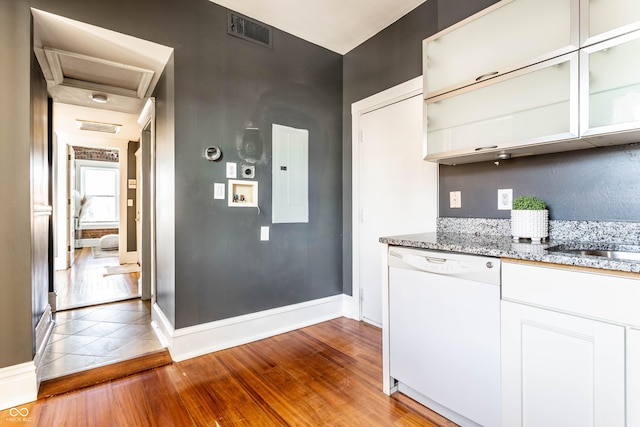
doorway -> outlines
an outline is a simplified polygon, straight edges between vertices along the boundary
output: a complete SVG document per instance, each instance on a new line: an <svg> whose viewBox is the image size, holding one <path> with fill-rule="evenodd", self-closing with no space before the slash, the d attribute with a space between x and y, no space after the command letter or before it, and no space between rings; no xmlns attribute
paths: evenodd
<svg viewBox="0 0 640 427"><path fill-rule="evenodd" d="M67 169L65 178L63 165L58 165L57 169L59 175L54 188L54 193L63 193L68 188L67 218L63 218L61 213L55 218L62 224L68 224L69 231L65 234L68 238L62 246L67 248L64 262L56 262L56 267L54 288L57 296L57 311L135 298L139 296L137 284L138 276L137 267L131 264L125 269L115 268L119 266L119 238L120 230L119 211L121 180L128 177L120 177L120 150L97 146L89 147L66 145L67 159Z"/></svg>
<svg viewBox="0 0 640 427"><path fill-rule="evenodd" d="M354 132L358 137L353 144L353 216L353 295L359 299L360 319L377 326L382 326L382 312L381 277L384 258L378 240L380 236L435 231L437 212L437 165L423 160L422 99L422 78L420 77L354 104L352 109Z"/></svg>
<svg viewBox="0 0 640 427"><path fill-rule="evenodd" d="M33 18L33 50L47 83L49 95L52 99L53 122L54 168L58 169L57 176L67 182L67 146L77 146L113 150L119 152L117 195L104 193L90 194L94 201L103 201L110 197L115 200L113 206L118 214L111 227L118 249L99 255L94 249L105 235L77 235L80 229L84 234L101 227L82 227L79 210L67 209L67 205L75 204L76 192L63 184L55 187L61 191L55 196L54 213L58 219L54 228L54 258L59 280L49 291L56 327L48 344L42 364L48 364L58 360L70 360L94 354L87 337L114 344L116 327L132 331L143 329L152 335L150 315L153 301L142 300L138 278L144 275L139 264L149 263L156 256L152 251L148 257L138 258L141 240L153 241L155 229L139 237L135 221L137 208L147 189L154 191L152 175L136 172L135 152L142 142L142 127L153 128L154 122L149 117L148 102L174 49L35 9L31 9ZM47 374L52 377L67 372L55 369ZM89 194L83 189L77 198L82 201ZM152 203L140 211L153 213ZM129 341L136 337L135 333L125 335ZM90 241L76 246L81 239ZM105 267L114 267L115 275ZM153 163L153 154L146 161ZM56 297L56 292L68 294ZM129 299L123 303L111 301ZM122 352L131 358L132 352Z"/></svg>

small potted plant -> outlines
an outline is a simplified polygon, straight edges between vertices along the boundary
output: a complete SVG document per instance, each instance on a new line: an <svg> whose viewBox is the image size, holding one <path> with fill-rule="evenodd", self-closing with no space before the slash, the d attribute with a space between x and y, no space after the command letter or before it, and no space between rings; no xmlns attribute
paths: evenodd
<svg viewBox="0 0 640 427"><path fill-rule="evenodd" d="M534 196L519 196L513 200L511 215L511 232L513 239L517 241L522 238L531 239L532 243L540 243L548 237L548 211L546 208L546 203L541 199Z"/></svg>

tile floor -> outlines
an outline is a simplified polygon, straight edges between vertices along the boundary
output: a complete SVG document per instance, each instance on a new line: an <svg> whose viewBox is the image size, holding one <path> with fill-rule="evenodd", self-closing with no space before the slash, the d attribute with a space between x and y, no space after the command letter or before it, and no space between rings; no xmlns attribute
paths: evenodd
<svg viewBox="0 0 640 427"><path fill-rule="evenodd" d="M132 358L150 352L163 349L151 327L150 302L138 300L107 304L59 312L54 314L55 327L45 351L39 370L42 380L46 380Z"/></svg>

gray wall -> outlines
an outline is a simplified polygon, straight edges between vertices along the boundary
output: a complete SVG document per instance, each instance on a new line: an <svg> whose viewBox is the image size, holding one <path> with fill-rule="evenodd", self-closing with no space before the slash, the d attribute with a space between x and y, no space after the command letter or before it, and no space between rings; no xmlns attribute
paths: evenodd
<svg viewBox="0 0 640 427"><path fill-rule="evenodd" d="M33 209L31 224L31 284L32 294L31 305L32 325L33 331L41 318L48 304L48 297L50 286L50 263L53 259L49 255L51 240L51 200L49 191L50 185L50 171L49 162L51 150L49 143L49 104L46 81L34 53L30 52L30 98L31 110L30 161L31 202ZM35 339L32 350L35 356Z"/></svg>
<svg viewBox="0 0 640 427"><path fill-rule="evenodd" d="M493 4L497 0L429 0L387 28L348 53L344 57L343 82L343 146L342 150L343 162L343 234L344 293L351 294L352 289L351 214L352 187L351 170L352 155L351 134L351 104L381 91L422 75L422 40L451 25Z"/></svg>
<svg viewBox="0 0 640 427"><path fill-rule="evenodd" d="M6 185L0 185L0 242L5 249L0 257L0 269L2 276L0 283L0 368L26 362L32 360L33 335L32 330L31 248L30 235L31 226L30 197L30 83L29 75L30 63L30 15L28 5L22 0L3 0L0 4L0 50L2 57L0 64L0 142L3 154L0 158L0 181Z"/></svg>
<svg viewBox="0 0 640 427"><path fill-rule="evenodd" d="M439 212L442 217L510 218L510 211L497 211L497 190L503 188L513 188L514 197L531 194L543 198L549 206L550 218L556 220L640 221L640 145L627 145L513 159L499 162L499 166L489 162L452 166L440 165ZM462 191L462 209L449 209L449 191Z"/></svg>
<svg viewBox="0 0 640 427"><path fill-rule="evenodd" d="M156 112L155 123L156 133L155 158L156 204L155 208L156 236L156 301L171 323L175 325L176 296L175 277L175 172L175 60L172 54L159 81L154 94L156 98Z"/></svg>
<svg viewBox="0 0 640 427"><path fill-rule="evenodd" d="M176 327L182 327L342 293L341 236L341 121L342 57L278 30L274 31L273 50L226 35L226 10L206 2L193 10L192 22L203 20L201 29L207 37L192 41L188 49L195 51L189 61L180 62L184 50L176 49ZM271 128L274 123L309 130L309 224L271 224ZM243 163L241 143L245 127L258 127L263 145L262 157L256 163L256 179L259 183L259 210L252 208L229 208L226 200L213 200L213 183L225 181L225 162ZM224 155L220 162L209 162L203 158L203 150L210 145L219 145ZM270 240L266 243L259 240L261 226L270 226ZM198 94L184 104L179 101L183 94ZM197 52L213 49L216 54L202 55Z"/></svg>
<svg viewBox="0 0 640 427"><path fill-rule="evenodd" d="M278 30L274 31L273 50L226 35L227 10L206 0L147 0L98 2L84 8L73 0L31 0L30 5L46 11L167 45L175 49L173 74L175 117L159 119L159 135L170 135L175 128L175 143L160 140L158 150L158 250L158 302L178 328L342 293L342 225L341 164L342 56ZM310 129L310 224L280 224L271 226L271 241L259 242L260 225L270 225L271 173L271 127L273 123ZM264 147L263 157L256 166L261 210L229 208L223 200L213 200L213 182L225 182L225 161L241 162L238 144L244 128L250 126L259 127ZM224 154L223 161L215 163L204 160L202 153L208 145L220 145Z"/></svg>
<svg viewBox="0 0 640 427"><path fill-rule="evenodd" d="M136 189L129 189L128 182L127 183L127 199L133 199L133 206L127 206L127 251L133 252L137 250L137 223L136 219L137 213L137 208ZM141 144L138 142L129 141L127 151L127 180L132 179L136 180L136 168L137 160L135 154Z"/></svg>

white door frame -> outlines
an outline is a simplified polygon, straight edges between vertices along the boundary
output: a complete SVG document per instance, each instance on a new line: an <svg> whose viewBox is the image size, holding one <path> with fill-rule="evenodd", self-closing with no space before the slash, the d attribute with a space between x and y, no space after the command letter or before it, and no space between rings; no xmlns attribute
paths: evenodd
<svg viewBox="0 0 640 427"><path fill-rule="evenodd" d="M145 243L149 245L150 260L147 266L141 266L149 275L149 281L151 289L141 289L143 300L150 296L152 306L156 300L156 191L156 118L155 114L156 102L154 97L150 97L147 101L138 119L141 129L141 133L148 125L150 129L149 165L149 177L141 173L142 182L138 183L141 187L141 191L149 193L149 204L148 209L144 206L140 206L143 217L150 222L150 237L148 241L141 240L139 250ZM143 139L141 136L142 164L147 161L143 158L144 150L142 149Z"/></svg>
<svg viewBox="0 0 640 427"><path fill-rule="evenodd" d="M361 100L353 104L351 109L352 115L352 296L346 299L344 308L345 316L363 321L360 279L360 220L361 211L360 188L361 164L361 129L360 122L363 115L370 112L407 99L423 93L423 77L419 76L410 80Z"/></svg>

